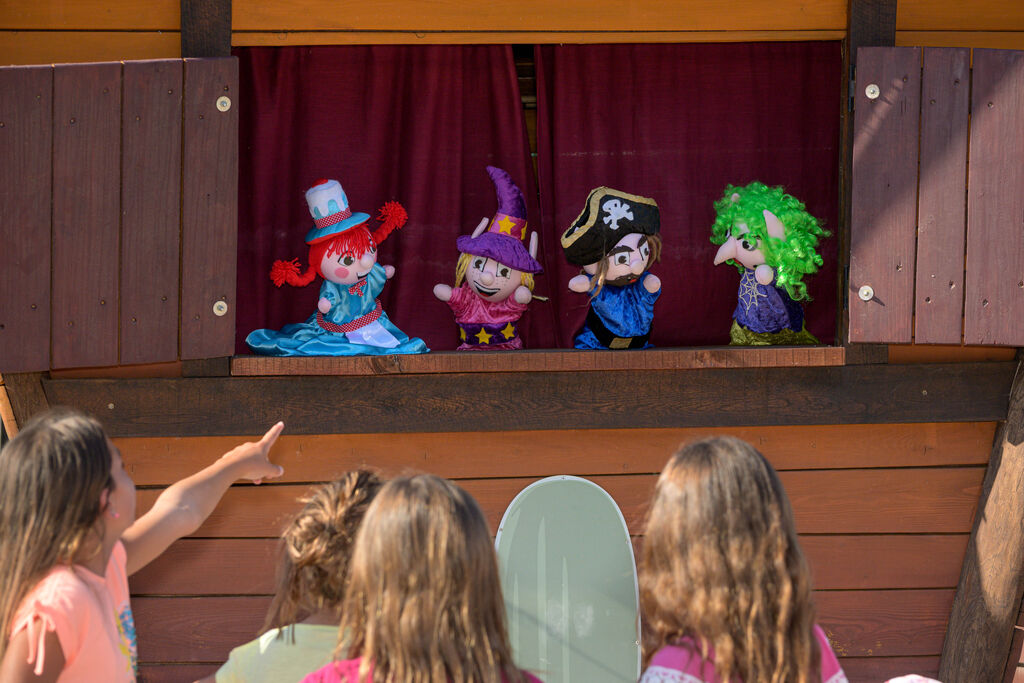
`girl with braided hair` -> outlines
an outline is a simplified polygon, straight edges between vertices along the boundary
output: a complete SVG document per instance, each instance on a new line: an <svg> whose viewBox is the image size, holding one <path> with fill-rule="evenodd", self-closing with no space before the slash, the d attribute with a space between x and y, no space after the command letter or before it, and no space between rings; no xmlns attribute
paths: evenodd
<svg viewBox="0 0 1024 683"><path fill-rule="evenodd" d="M228 660L207 682L293 683L329 662L339 641L340 607L348 574L349 560L357 530L367 509L382 485L381 479L371 471L361 469L349 472L337 480L316 488L302 501L306 504L282 533L277 576L277 590L268 611L262 634L256 639L232 650Z"/></svg>
<svg viewBox="0 0 1024 683"><path fill-rule="evenodd" d="M643 683L743 682L748 683L844 683L848 682L822 629L816 625L809 569L798 543L792 510L777 474L762 454L746 442L730 437L715 437L688 444L672 457L659 476L646 528L640 574L640 598L645 630Z"/></svg>

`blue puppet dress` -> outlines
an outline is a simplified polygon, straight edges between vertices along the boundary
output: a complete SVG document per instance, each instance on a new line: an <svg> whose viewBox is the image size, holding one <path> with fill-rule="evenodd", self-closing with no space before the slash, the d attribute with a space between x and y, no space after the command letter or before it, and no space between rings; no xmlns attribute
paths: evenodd
<svg viewBox="0 0 1024 683"><path fill-rule="evenodd" d="M660 296L661 290L651 293L643 286L643 282L650 274L646 273L635 282L624 286L605 285L591 301L587 318L574 343L575 348L594 350L652 348L652 344L648 341L652 325L654 304Z"/></svg>
<svg viewBox="0 0 1024 683"><path fill-rule="evenodd" d="M326 280L321 283L320 296L330 301L331 307L327 314L316 313L303 323L285 325L280 331L261 329L250 332L245 341L255 353L270 356L339 356L405 354L425 353L429 350L421 339L408 337L391 322L377 299L387 279L384 268L375 263L365 280L354 285L340 285Z"/></svg>
<svg viewBox="0 0 1024 683"><path fill-rule="evenodd" d="M805 328L804 313L802 306L791 298L784 288L757 283L754 269L744 269L739 286L738 303L733 315L734 320L730 331L731 345L780 345L819 344L818 340Z"/></svg>

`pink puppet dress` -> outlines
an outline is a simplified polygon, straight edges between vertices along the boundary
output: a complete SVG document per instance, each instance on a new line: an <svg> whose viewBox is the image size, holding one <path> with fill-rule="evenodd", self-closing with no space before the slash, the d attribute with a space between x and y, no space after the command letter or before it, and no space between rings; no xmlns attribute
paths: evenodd
<svg viewBox="0 0 1024 683"><path fill-rule="evenodd" d="M460 350L475 350L522 349L523 345L517 329L518 321L532 299L533 275L543 270L536 260L537 234L532 233L529 250L522 244L526 231L526 209L522 193L505 171L488 165L487 171L495 186L499 205L497 213L489 222L485 217L471 235L458 236L456 244L461 253L456 270L455 288L440 283L434 287L435 297L449 304L459 328Z"/></svg>

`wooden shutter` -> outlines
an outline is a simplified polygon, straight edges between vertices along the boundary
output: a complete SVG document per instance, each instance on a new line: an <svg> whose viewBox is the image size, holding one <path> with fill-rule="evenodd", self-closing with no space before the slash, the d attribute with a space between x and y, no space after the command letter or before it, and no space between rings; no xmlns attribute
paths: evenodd
<svg viewBox="0 0 1024 683"><path fill-rule="evenodd" d="M0 252L0 372L24 372L60 368L123 365L231 355L233 351L237 212L237 60L232 58L165 60L0 68L0 194L5 247Z"/></svg>
<svg viewBox="0 0 1024 683"><path fill-rule="evenodd" d="M972 68L968 49L862 48L859 53L855 91L855 122L849 306L851 342L869 342L1024 345L1024 51L974 50Z"/></svg>

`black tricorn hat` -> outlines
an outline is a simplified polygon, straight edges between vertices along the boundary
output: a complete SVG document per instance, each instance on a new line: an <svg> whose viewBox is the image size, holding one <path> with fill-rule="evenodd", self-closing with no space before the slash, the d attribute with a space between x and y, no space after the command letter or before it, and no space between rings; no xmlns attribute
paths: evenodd
<svg viewBox="0 0 1024 683"><path fill-rule="evenodd" d="M575 265L584 266L600 261L614 245L626 235L633 233L648 235L658 234L660 229L660 218L658 206L653 199L635 195L605 187L598 187L590 192L582 212L562 235L561 244L567 260Z"/></svg>

